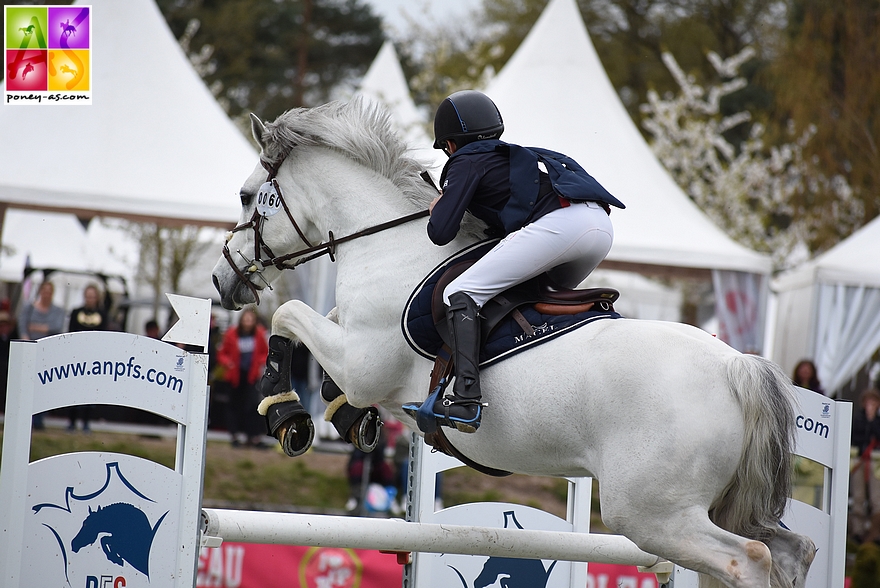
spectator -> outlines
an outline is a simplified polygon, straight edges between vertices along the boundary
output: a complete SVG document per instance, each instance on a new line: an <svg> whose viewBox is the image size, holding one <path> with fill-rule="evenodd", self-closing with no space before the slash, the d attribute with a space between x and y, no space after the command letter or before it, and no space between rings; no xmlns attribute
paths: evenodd
<svg viewBox="0 0 880 588"><path fill-rule="evenodd" d="M854 414L852 433L852 446L855 450L855 460L851 468L850 488L851 504L848 529L852 539L860 543L880 539L880 482L875 474L875 463L872 453L876 450L880 450L880 419L877 414L880 409L880 391L874 388L869 388L860 395L860 407Z"/></svg>
<svg viewBox="0 0 880 588"><path fill-rule="evenodd" d="M387 490L397 488L394 472L391 465L384 454L389 441L383 426L380 430L380 437L376 448L370 453L366 453L356 448L352 448L347 468L347 473L350 493L345 509L356 514L366 514L367 510L363 502L366 497L370 484L378 484ZM389 503L395 499L389 494Z"/></svg>
<svg viewBox="0 0 880 588"><path fill-rule="evenodd" d="M795 385L821 394L825 395L818 378L816 366L811 360L803 359L796 366L793 373L792 379Z"/></svg>
<svg viewBox="0 0 880 588"><path fill-rule="evenodd" d="M53 304L54 286L50 281L43 281L39 287L36 301L25 306L20 313L18 321L21 339L32 340L61 333L64 326L65 313L63 309ZM33 429L40 430L44 428L43 414L34 414L33 419Z"/></svg>
<svg viewBox="0 0 880 588"><path fill-rule="evenodd" d="M247 439L247 444L252 447L261 448L265 427L264 419L258 415L257 409L260 399L255 384L262 375L268 353L268 336L265 328L258 323L256 311L246 308L242 313L237 327L230 327L226 332L217 354L218 365L222 367L222 378L229 384L230 394L228 409L227 427L234 447L239 447L238 433L243 432Z"/></svg>
<svg viewBox="0 0 880 588"><path fill-rule="evenodd" d="M72 310L69 321L68 332L99 331L107 330L108 319L103 306L99 289L94 285L89 284L83 291L83 306ZM81 405L68 408L69 422L67 429L70 433L76 431L76 423L78 418L82 420L83 425L82 430L86 433L91 431L89 426L91 407L87 405Z"/></svg>
<svg viewBox="0 0 880 588"><path fill-rule="evenodd" d="M147 337L156 339L160 339L160 334L158 322L154 319L149 319L145 324L144 330Z"/></svg>
<svg viewBox="0 0 880 588"><path fill-rule="evenodd" d="M33 303L25 305L19 316L20 335L22 339L33 340L48 336L59 334L63 331L65 314L63 309L53 304L54 286L50 281L44 281L39 287L37 299Z"/></svg>

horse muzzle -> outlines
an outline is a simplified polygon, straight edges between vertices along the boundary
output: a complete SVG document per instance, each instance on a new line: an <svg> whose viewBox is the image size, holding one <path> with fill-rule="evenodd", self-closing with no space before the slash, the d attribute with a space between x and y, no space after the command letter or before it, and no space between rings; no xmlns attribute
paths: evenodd
<svg viewBox="0 0 880 588"><path fill-rule="evenodd" d="M259 303L257 292L263 288L253 283L246 284L237 276L233 279L224 279L215 272L212 277L213 284L220 295L221 306L225 309L230 310L239 310L245 305L250 304Z"/></svg>

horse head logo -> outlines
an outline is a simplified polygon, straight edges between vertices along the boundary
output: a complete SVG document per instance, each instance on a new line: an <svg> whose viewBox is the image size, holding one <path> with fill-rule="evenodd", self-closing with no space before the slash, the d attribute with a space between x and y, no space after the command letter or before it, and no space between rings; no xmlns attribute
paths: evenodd
<svg viewBox="0 0 880 588"><path fill-rule="evenodd" d="M149 556L153 540L157 530L168 513L163 514L152 528L146 515L133 505L125 503L116 503L103 507L99 507L94 511L89 507L89 514L83 522L81 528L71 542L71 549L75 553L97 541L99 535L105 534L100 540L101 549L109 561L120 566L126 562L149 578Z"/></svg>
<svg viewBox="0 0 880 588"><path fill-rule="evenodd" d="M497 583L503 588L546 588L551 573L557 562L553 561L546 570L542 561L538 560L491 556L484 564L481 571L473 583L473 588L486 588ZM514 511L505 511L504 516L504 528L509 528L509 525L522 529L516 518ZM464 588L469 588L461 572L453 567L449 566L458 576Z"/></svg>

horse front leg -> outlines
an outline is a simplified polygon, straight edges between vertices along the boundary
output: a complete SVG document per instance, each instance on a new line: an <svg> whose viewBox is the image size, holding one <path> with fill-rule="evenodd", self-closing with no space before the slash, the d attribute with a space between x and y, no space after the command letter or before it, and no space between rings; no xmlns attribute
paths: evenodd
<svg viewBox="0 0 880 588"><path fill-rule="evenodd" d="M324 317L300 301L290 301L279 308L273 317L266 371L258 386L265 397L258 410L266 417L270 433L278 439L286 454L292 457L302 454L311 446L314 438L314 427L311 417L299 401L299 397L290 387L290 361L293 347L300 342L306 346L326 372L321 388L322 399L329 405L324 418L332 423L341 437L362 451L370 452L378 445L379 429L382 424L374 407L358 408L349 405L343 391L328 374L333 374L338 378L343 375L343 365L345 333L337 322L336 308Z"/></svg>

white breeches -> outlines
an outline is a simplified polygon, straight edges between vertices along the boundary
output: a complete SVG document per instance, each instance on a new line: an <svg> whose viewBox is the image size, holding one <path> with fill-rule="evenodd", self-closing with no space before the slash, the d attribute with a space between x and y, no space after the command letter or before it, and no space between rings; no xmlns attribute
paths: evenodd
<svg viewBox="0 0 880 588"><path fill-rule="evenodd" d="M456 292L466 292L481 307L494 296L510 287L545 272L560 286L573 289L596 268L609 252L613 239L613 229L609 216L598 203L575 203L547 214L506 237L491 250L446 287L442 298L447 305L450 295Z"/></svg>

